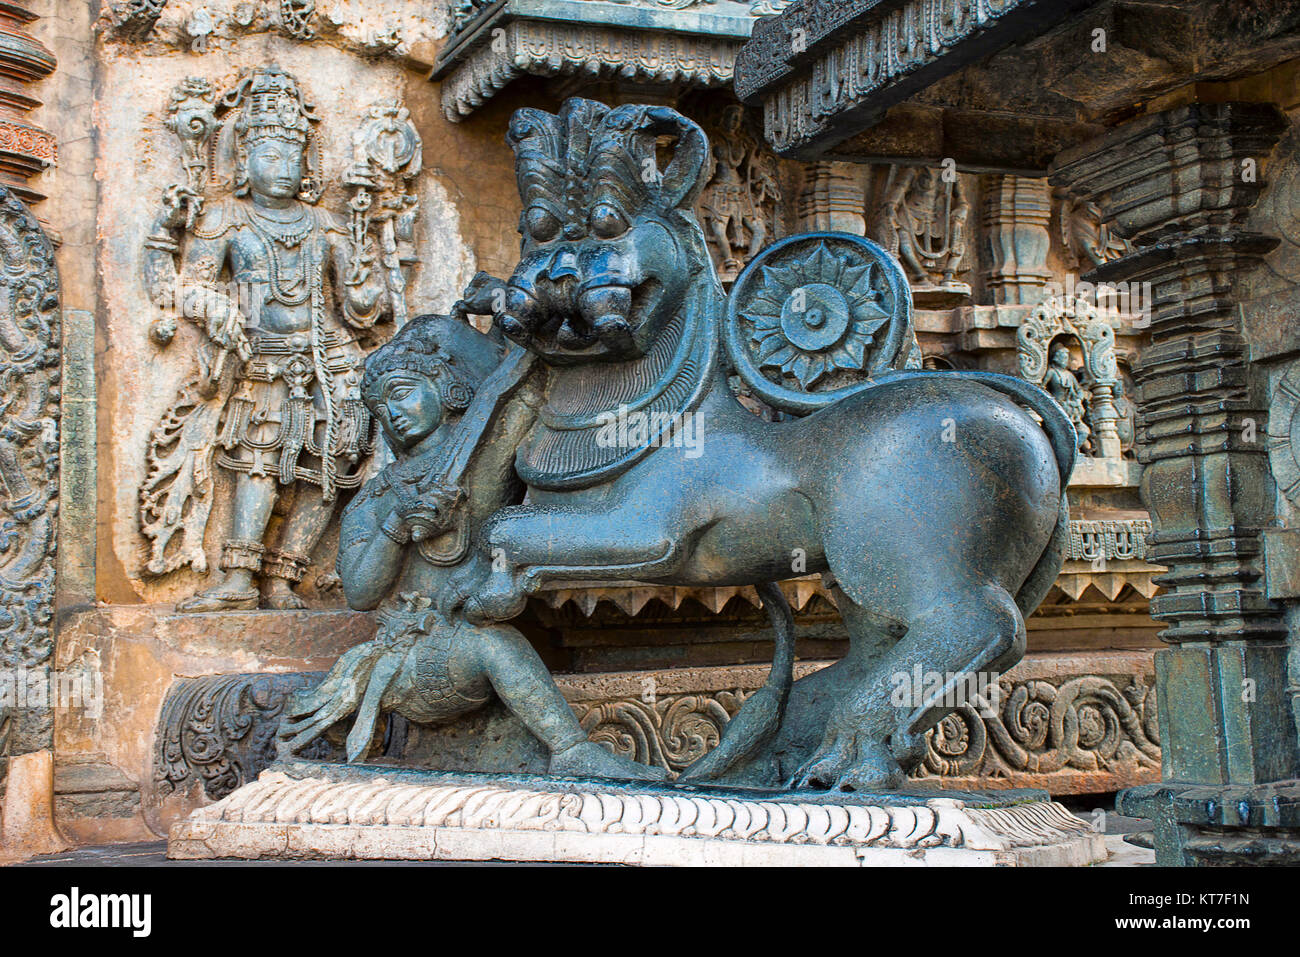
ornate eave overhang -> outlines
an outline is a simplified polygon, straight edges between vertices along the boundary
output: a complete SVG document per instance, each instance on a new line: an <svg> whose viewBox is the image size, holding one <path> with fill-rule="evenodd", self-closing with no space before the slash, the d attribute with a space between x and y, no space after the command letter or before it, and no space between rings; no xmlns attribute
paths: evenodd
<svg viewBox="0 0 1300 957"><path fill-rule="evenodd" d="M857 132L881 120L885 111L939 80L1018 41L1030 38L1097 0L803 0L776 17L758 23L751 41L737 57L735 87L740 99L764 106L766 136L779 153L798 158L813 158Z"/></svg>
<svg viewBox="0 0 1300 957"><path fill-rule="evenodd" d="M1266 4L1244 4L1237 0L1191 0L1173 5L1165 0L799 0L780 15L757 23L751 40L737 56L735 86L742 100L763 107L766 138L780 154L799 159L934 162L953 157L961 169L1042 176L1057 153L1100 135L1106 124L1130 115L1144 103L1171 105L1170 98L1294 99L1289 91L1269 82L1266 72L1300 55L1300 0L1271 0ZM1205 90L1201 84L1222 84L1231 89Z"/></svg>
<svg viewBox="0 0 1300 957"><path fill-rule="evenodd" d="M429 79L442 82L442 109L449 120L457 121L474 111L515 79L525 75L552 77L579 75L619 79L639 84L705 88L725 86L731 82L735 55L750 34L756 14L781 6L785 0L752 3L733 0L642 0L614 2L603 0L495 0L458 26L438 56Z"/></svg>

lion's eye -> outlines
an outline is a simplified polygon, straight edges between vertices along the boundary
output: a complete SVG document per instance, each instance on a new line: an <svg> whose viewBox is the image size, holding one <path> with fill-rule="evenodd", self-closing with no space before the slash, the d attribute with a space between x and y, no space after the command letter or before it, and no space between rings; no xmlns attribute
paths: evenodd
<svg viewBox="0 0 1300 957"><path fill-rule="evenodd" d="M621 212L611 204L602 203L595 206L592 210L590 218L591 231L598 237L604 239L611 239L621 235L627 231L629 224Z"/></svg>
<svg viewBox="0 0 1300 957"><path fill-rule="evenodd" d="M527 230L536 241L545 242L554 238L558 233L561 225L558 219L548 210L538 207L533 207L527 211L526 218Z"/></svg>

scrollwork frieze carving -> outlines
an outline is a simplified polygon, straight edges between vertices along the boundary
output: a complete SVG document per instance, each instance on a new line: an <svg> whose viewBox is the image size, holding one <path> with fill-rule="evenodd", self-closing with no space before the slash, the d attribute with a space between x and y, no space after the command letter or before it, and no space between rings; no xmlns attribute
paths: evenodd
<svg viewBox="0 0 1300 957"><path fill-rule="evenodd" d="M293 673L289 674L242 674L183 679L170 690L163 706L155 739L155 784L161 796L185 789L192 781L198 781L209 800L219 800L254 778L275 759L275 731L290 692L314 686L324 676L320 673ZM334 751L323 739L305 749L305 757L328 758Z"/></svg>

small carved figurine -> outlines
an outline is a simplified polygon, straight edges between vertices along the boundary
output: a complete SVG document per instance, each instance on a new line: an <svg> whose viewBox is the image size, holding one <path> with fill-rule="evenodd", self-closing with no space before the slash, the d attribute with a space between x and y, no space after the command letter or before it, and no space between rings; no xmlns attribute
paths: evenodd
<svg viewBox="0 0 1300 957"><path fill-rule="evenodd" d="M752 258L770 239L772 213L779 198L779 188L770 157L764 155L757 142L745 132L743 107L734 104L725 110L713 148L712 176L701 194L699 208L708 239L715 253L720 276L725 282L734 279L747 259Z"/></svg>
<svg viewBox="0 0 1300 957"><path fill-rule="evenodd" d="M900 260L912 282L924 286L960 286L957 273L962 267L966 251L965 229L969 210L959 179L938 175L931 169L893 166L890 170L874 230L875 238Z"/></svg>
<svg viewBox="0 0 1300 957"><path fill-rule="evenodd" d="M1077 430L1079 449L1085 452L1090 446L1091 429L1088 424L1088 394L1073 371L1069 369L1070 351L1065 345L1058 345L1052 350L1050 364L1042 386L1064 409Z"/></svg>
<svg viewBox="0 0 1300 957"><path fill-rule="evenodd" d="M520 500L522 489L511 468L516 440L532 421L526 382L517 405L492 421L490 437L477 433L484 420L464 416L477 390L499 364L502 347L461 320L424 315L412 321L367 360L362 390L366 404L378 421L396 460L363 487L344 512L337 566L350 607L377 610L377 638L346 652L317 689L297 693L286 707L280 734L284 751L299 751L339 720L356 715L346 742L349 762L365 757L380 712L396 712L416 723L435 724L475 710L497 695L551 751L550 773L656 780L665 773L616 755L588 739L537 653L519 631L506 624L471 625L458 615L443 616L433 601L450 575L466 564L489 561L469 546L479 524L499 507ZM469 449L475 457L459 484L451 477L461 455Z"/></svg>

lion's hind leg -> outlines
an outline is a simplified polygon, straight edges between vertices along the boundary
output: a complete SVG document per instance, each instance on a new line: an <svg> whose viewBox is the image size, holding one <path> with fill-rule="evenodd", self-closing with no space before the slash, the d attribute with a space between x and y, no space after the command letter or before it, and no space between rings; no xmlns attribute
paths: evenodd
<svg viewBox="0 0 1300 957"><path fill-rule="evenodd" d="M906 632L877 661L831 712L820 746L792 778L793 786L850 790L897 788L921 757L924 733L963 702L973 688L979 688L1022 657L1026 640L1024 622L1012 596L999 585L992 583L936 596L933 604L906 623Z"/></svg>

